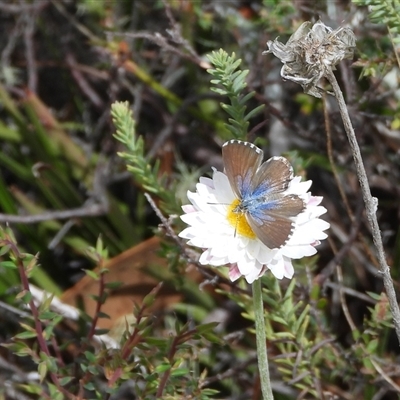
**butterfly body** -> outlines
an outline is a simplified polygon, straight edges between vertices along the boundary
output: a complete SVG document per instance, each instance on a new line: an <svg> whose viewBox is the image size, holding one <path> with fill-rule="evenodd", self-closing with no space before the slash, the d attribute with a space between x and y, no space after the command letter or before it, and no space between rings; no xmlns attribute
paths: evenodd
<svg viewBox="0 0 400 400"><path fill-rule="evenodd" d="M299 196L287 194L286 192L293 177L293 171L288 161L282 157L273 157L262 164L263 151L251 143L237 140L230 140L223 145L222 154L226 173L233 191L239 201L238 205L233 209L233 213L244 214L249 225L260 241L271 249L282 247L290 237L293 230L293 219L305 209L304 201Z"/></svg>

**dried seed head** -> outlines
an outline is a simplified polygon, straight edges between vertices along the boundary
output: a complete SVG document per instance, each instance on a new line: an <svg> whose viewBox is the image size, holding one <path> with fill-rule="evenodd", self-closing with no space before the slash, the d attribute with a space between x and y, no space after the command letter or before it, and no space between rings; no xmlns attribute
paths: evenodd
<svg viewBox="0 0 400 400"><path fill-rule="evenodd" d="M276 39L267 43L269 49L262 54L272 53L281 60L284 65L281 70L281 76L285 79L291 80L299 84L303 87L304 92L317 97L321 97L321 93L317 85L319 81L325 74L327 68L334 70L337 64L344 59L353 57L356 40L355 36L351 29L346 27L341 27L334 30L319 21L312 26L312 22L304 22L290 38L286 44L281 43Z"/></svg>

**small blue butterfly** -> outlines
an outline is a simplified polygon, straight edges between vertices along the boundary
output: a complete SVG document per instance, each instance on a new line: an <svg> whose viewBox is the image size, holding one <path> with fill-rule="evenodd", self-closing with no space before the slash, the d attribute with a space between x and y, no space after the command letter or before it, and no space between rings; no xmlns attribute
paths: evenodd
<svg viewBox="0 0 400 400"><path fill-rule="evenodd" d="M229 180L231 188L240 201L239 205L232 211L236 213L244 213L248 223L261 242L271 249L282 247L289 239L293 230L293 222L291 218L295 217L305 209L304 201L298 195L285 195L284 193L293 177L293 169L287 160L282 157L273 157L263 163L263 151L251 143L237 140L230 140L222 146L222 155L226 174Z"/></svg>

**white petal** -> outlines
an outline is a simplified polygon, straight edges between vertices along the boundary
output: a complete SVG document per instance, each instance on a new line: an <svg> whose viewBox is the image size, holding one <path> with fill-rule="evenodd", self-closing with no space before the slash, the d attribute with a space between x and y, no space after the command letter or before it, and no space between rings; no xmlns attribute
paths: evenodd
<svg viewBox="0 0 400 400"><path fill-rule="evenodd" d="M249 272L245 275L244 275L246 280L249 284L253 283L260 275L260 273L262 270L262 265L261 265L257 263L253 268L249 269Z"/></svg>
<svg viewBox="0 0 400 400"><path fill-rule="evenodd" d="M201 256L200 255L199 262L203 265L207 265L207 264L215 266L220 266L226 264L227 262L224 258L220 258L214 257L210 254L209 248L208 250L204 251Z"/></svg>
<svg viewBox="0 0 400 400"><path fill-rule="evenodd" d="M286 257L283 257L284 263L284 277L289 278L287 279L292 279L292 278L294 274L294 269L292 263L290 259Z"/></svg>
<svg viewBox="0 0 400 400"><path fill-rule="evenodd" d="M251 260L247 257L245 253L241 253L243 254L240 254L240 257L237 262L238 268L242 275L246 275L251 274L252 270L254 270L257 263L257 261L255 260Z"/></svg>
<svg viewBox="0 0 400 400"><path fill-rule="evenodd" d="M188 191L187 194L187 196L189 200L198 211L207 211L208 209L207 201L205 201L205 199L201 197L196 193L195 193Z"/></svg>
<svg viewBox="0 0 400 400"><path fill-rule="evenodd" d="M257 259L261 264L268 264L274 257L277 253L279 249L270 249L264 245L262 244L260 244L260 250Z"/></svg>
<svg viewBox="0 0 400 400"><path fill-rule="evenodd" d="M215 188L214 184L213 179L206 177L200 177L199 181L200 183L209 187L213 189Z"/></svg>
<svg viewBox="0 0 400 400"><path fill-rule="evenodd" d="M313 242L316 240L321 240L326 238L326 234L322 231L329 227L329 224L322 220L318 219L314 219L305 224L300 226L296 226L295 230L290 238L286 244L290 246L293 245L308 244Z"/></svg>
<svg viewBox="0 0 400 400"><path fill-rule="evenodd" d="M246 251L249 258L253 260L256 259L258 259L258 255L260 250L260 246L258 240L252 240L248 243Z"/></svg>
<svg viewBox="0 0 400 400"><path fill-rule="evenodd" d="M235 196L233 192L228 179L226 175L220 172L216 171L213 176L215 185L216 187L216 196L220 204L229 205L235 200Z"/></svg>
<svg viewBox="0 0 400 400"><path fill-rule="evenodd" d="M191 204L186 204L188 205L182 205L182 210L186 213L191 213L197 211L195 207Z"/></svg>
<svg viewBox="0 0 400 400"><path fill-rule="evenodd" d="M305 244L307 245L289 246L285 246L282 250L282 254L287 257L290 258L295 259L299 259L306 256L310 256L316 254L317 250L316 251L315 247L310 244Z"/></svg>
<svg viewBox="0 0 400 400"><path fill-rule="evenodd" d="M311 180L301 182L301 177L296 177L293 178L293 179L290 183L288 188L286 192L292 194L297 194L299 195L307 193L307 192L311 186L312 182Z"/></svg>
<svg viewBox="0 0 400 400"><path fill-rule="evenodd" d="M195 225L200 225L204 224L204 213L200 212L192 212L190 213L181 215L181 220L187 224L192 226Z"/></svg>
<svg viewBox="0 0 400 400"><path fill-rule="evenodd" d="M322 202L323 198L322 196L310 196L310 199L308 203L308 206L317 206Z"/></svg>
<svg viewBox="0 0 400 400"><path fill-rule="evenodd" d="M189 239L193 238L192 228L188 227L190 228L186 228L177 235L182 238Z"/></svg>
<svg viewBox="0 0 400 400"><path fill-rule="evenodd" d="M203 199L204 199L207 204L213 204L217 203L217 200L215 195L216 193L215 189L210 187L210 186L204 184L198 183L196 186L197 194Z"/></svg>
<svg viewBox="0 0 400 400"><path fill-rule="evenodd" d="M229 277L232 282L236 281L238 279L242 276L237 266L237 264L231 264L230 268L229 269Z"/></svg>
<svg viewBox="0 0 400 400"><path fill-rule="evenodd" d="M280 257L276 259L274 259L268 264L268 268L270 269L272 273L277 279L281 279L284 277L285 273L285 264L283 258L284 257Z"/></svg>
<svg viewBox="0 0 400 400"><path fill-rule="evenodd" d="M227 247L227 243L228 241L226 237L220 237L220 239L216 238L215 239L214 243L212 245L211 254L216 257L228 257L229 251Z"/></svg>
<svg viewBox="0 0 400 400"><path fill-rule="evenodd" d="M231 237L227 240L229 240L227 246L229 250L228 253L228 262L234 264L232 263L236 263L239 257L239 248L237 244L237 240L233 237Z"/></svg>
<svg viewBox="0 0 400 400"><path fill-rule="evenodd" d="M203 265L207 265L209 263L210 259L211 258L209 253L209 249L208 249L202 253L199 259L199 263Z"/></svg>

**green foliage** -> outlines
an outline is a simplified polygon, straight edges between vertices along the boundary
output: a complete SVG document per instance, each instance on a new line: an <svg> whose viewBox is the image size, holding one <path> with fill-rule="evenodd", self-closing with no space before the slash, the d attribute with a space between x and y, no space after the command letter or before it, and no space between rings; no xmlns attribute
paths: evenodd
<svg viewBox="0 0 400 400"><path fill-rule="evenodd" d="M36 268L37 257L24 253L20 253L12 231L8 229L0 229L0 248L3 256L9 256L9 261L4 261L4 265L17 269L21 276L23 290L16 297L31 311L31 315L19 323L20 330L9 342L1 344L19 357L29 357L37 366L40 382L19 386L27 393L37 393L41 398L62 399L72 399L84 390L87 394L87 398L108 399L111 394L117 393L123 382L134 378L135 392L139 398L166 398L211 399L218 391L202 387L206 374L199 375L200 366L195 355L209 343L219 343L219 338L214 334L215 323L198 324L193 328L190 323L182 324L177 321L168 329L168 335L160 337L156 334L157 326L148 311L153 305L159 293L161 285L152 290L143 300L142 305L134 305L134 322L127 325L117 349L95 345L95 336L98 342L107 339L101 335L108 335L108 330L96 329L98 319L108 317L101 310L101 306L106 301L107 295L106 288L116 286L104 284L105 269L90 275L99 282L99 295L95 297L98 304L98 311L94 317L81 315L86 323L80 337L73 338L72 342L58 335L57 331L64 320L64 316L53 310L53 296L44 295L39 305L34 301L28 283L27 274ZM102 266L107 252L100 238L95 248L89 249L92 258ZM69 346L74 342L80 344L74 357L68 362L60 360L62 350Z"/></svg>
<svg viewBox="0 0 400 400"><path fill-rule="evenodd" d="M230 57L225 50L220 49L218 52L214 51L208 58L215 68L207 70L215 79L210 81L215 86L210 89L223 96L227 96L230 101L230 104L221 103L221 107L229 114L229 124L225 124L226 127L235 138L245 140L248 133L249 119L255 116L263 109L263 105L258 106L246 114L246 104L255 94L255 92L250 92L246 94L241 94L247 85L245 80L249 71L237 69L241 65L241 60L236 58L235 52Z"/></svg>
<svg viewBox="0 0 400 400"><path fill-rule="evenodd" d="M359 6L368 6L370 11L369 16L372 22L376 23L385 24L393 35L400 35L400 0L353 0L353 3ZM395 42L398 43L400 39L398 38L394 38Z"/></svg>
<svg viewBox="0 0 400 400"><path fill-rule="evenodd" d="M288 15L292 15L295 11L295 7L293 2L285 0L263 0L263 4L264 6L261 12L263 17L263 21L266 29L271 30L277 30L281 31L286 28L288 34L292 34L292 27L288 27L284 25L282 20Z"/></svg>
<svg viewBox="0 0 400 400"><path fill-rule="evenodd" d="M108 249L104 247L104 243L101 236L100 235L96 243L96 247L89 247L87 250L88 257L92 259L96 264L96 265L100 265L103 261L108 259ZM88 271L88 273L95 273L92 271Z"/></svg>
<svg viewBox="0 0 400 400"><path fill-rule="evenodd" d="M373 381L374 371L378 366L383 367L381 357L385 343L383 338L387 339L388 329L393 327L386 296L371 294L376 304L367 318L362 332L357 335L354 331L355 343L349 348L343 347L338 344L334 336L325 329L327 322L318 306L324 298L319 295L311 301L306 302L299 301L295 292L300 286L294 278L283 292L281 283L271 276L265 275L263 279L263 294L266 307L265 317L267 338L269 345L269 353L278 355L270 359L277 367L283 380L289 385L299 390L305 398L310 398L320 399L320 393L317 389L315 382L326 382L337 377L344 378L347 384L351 385L360 379L364 379L365 387L369 388ZM254 321L254 315L251 309L251 298L240 294L224 293L243 308L243 316L247 319ZM358 366L364 362L364 375L360 378ZM355 362L349 363L349 358ZM372 398L366 395L365 399Z"/></svg>
<svg viewBox="0 0 400 400"><path fill-rule="evenodd" d="M117 153L121 158L125 160L128 170L134 175L135 179L145 192L148 192L157 196L163 201L162 206L168 211L176 210L175 203L174 190L168 187L166 177L159 176L159 170L160 164L158 160L152 166L145 155L144 142L142 137L136 137L135 126L131 111L127 102L116 102L111 107L111 112L116 129L115 138L125 145L128 151Z"/></svg>
<svg viewBox="0 0 400 400"><path fill-rule="evenodd" d="M24 239L19 245L26 251L41 254L42 259L51 260L50 264L45 263L37 268L32 278L40 287L57 294L61 294L60 282L54 282L53 278L58 276L57 269L63 268L48 246L63 228L65 221L52 217L50 213L83 209L87 205L97 205L97 200L106 199L109 206L109 214L105 207L102 215L90 215L91 207L87 207L88 211L87 218L79 218L79 229L74 223L54 242L53 247L57 252L61 247L67 252L82 260L86 257L86 248L97 240L98 234L102 232L104 242L112 255L117 254L139 238L133 223L126 216L127 212L105 188L107 183L105 178L99 176L98 155L93 150L91 158L71 137L71 132L65 130L63 126L52 114L48 108L35 95L30 94L22 102L12 97L0 81L0 101L2 116L0 126L0 138L2 149L0 153L0 212L10 216L9 220ZM0 282L0 296L7 296L7 290L12 284L6 285L7 281L16 283L19 276L9 269ZM86 201L97 188L93 181L99 182L101 189L85 205ZM74 130L81 130L83 125L75 123ZM13 217L22 219L16 226ZM32 218L37 218L38 223L30 224ZM70 215L74 219L74 211Z"/></svg>

